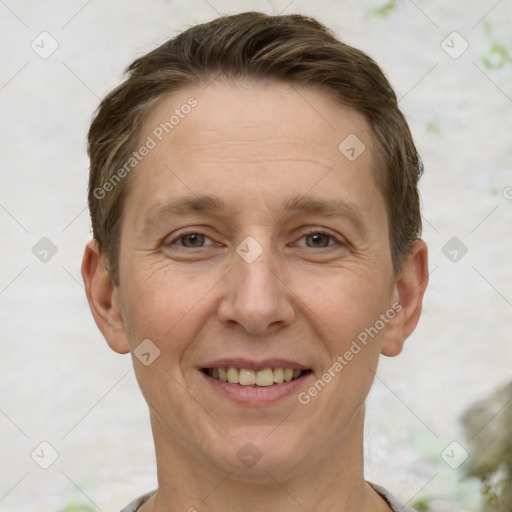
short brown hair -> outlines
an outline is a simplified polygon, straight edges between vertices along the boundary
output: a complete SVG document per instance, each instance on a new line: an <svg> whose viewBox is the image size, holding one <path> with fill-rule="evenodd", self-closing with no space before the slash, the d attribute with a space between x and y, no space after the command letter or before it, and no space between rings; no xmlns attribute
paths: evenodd
<svg viewBox="0 0 512 512"><path fill-rule="evenodd" d="M379 66L366 54L340 41L323 25L314 19L300 15L272 16L254 12L219 17L210 22L192 27L132 63L127 69L128 78L104 98L97 110L88 134L88 153L90 158L89 203L93 235L106 259L111 277L117 284L120 234L123 204L130 176L118 173L133 151L143 120L151 108L163 95L189 86L206 84L217 78L232 80L247 79L283 82L298 86L322 88L335 100L360 112L371 125L377 155L376 180L385 200L388 215L390 248L395 271L399 270L413 243L421 234L421 218L417 183L422 171L422 165L405 118L399 109L396 95Z"/></svg>

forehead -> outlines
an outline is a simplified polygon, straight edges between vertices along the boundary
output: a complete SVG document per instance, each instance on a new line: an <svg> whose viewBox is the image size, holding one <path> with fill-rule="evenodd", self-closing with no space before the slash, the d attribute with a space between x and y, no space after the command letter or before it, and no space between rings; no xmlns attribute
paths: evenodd
<svg viewBox="0 0 512 512"><path fill-rule="evenodd" d="M333 163L340 156L339 145L349 136L357 137L369 150L372 145L372 135L368 124L362 115L352 108L335 101L326 89L307 88L276 82L237 81L233 82L213 82L205 87L191 87L168 94L161 98L151 110L143 125L139 139L151 133L158 142L173 141L174 151L191 147L195 150L205 148L212 152L229 144L232 158L241 157L247 159L245 152L249 146L260 150L260 157L265 158L265 148L281 148L285 157L291 157L285 151L297 151L296 142L303 144L301 158L312 152L316 164L321 153L325 153L325 162ZM366 159L370 160L371 150L366 153ZM255 151L250 156L257 156Z"/></svg>
<svg viewBox="0 0 512 512"><path fill-rule="evenodd" d="M181 196L212 194L223 198L233 213L260 212L264 210L282 208L293 198L310 195L327 199L342 199L359 208L362 216L379 218L386 217L383 200L374 180L372 137L368 123L360 113L336 102L323 90L273 83L239 82L235 83L215 82L206 87L190 87L164 96L151 110L139 134L139 147L151 139L152 148L137 166L130 188L131 203L140 218L147 217L151 212Z"/></svg>

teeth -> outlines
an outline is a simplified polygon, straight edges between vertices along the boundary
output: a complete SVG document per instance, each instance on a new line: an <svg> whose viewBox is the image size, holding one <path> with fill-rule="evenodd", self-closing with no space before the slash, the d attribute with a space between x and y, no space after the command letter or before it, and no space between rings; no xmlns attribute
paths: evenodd
<svg viewBox="0 0 512 512"><path fill-rule="evenodd" d="M226 370L227 369L221 368L218 369L219 375L219 379L222 381L227 382L228 380L228 374Z"/></svg>
<svg viewBox="0 0 512 512"><path fill-rule="evenodd" d="M239 374L239 383L244 386L252 385L256 384L256 375L254 371L249 369L240 369Z"/></svg>
<svg viewBox="0 0 512 512"><path fill-rule="evenodd" d="M276 383L280 383L284 382L284 369L282 368L277 368L273 370L274 378L274 382Z"/></svg>
<svg viewBox="0 0 512 512"><path fill-rule="evenodd" d="M290 368L267 368L255 371L250 369L230 367L228 368L208 368L207 374L216 379L234 384L239 384L243 386L258 386L265 387L285 382L289 382L301 376L304 371Z"/></svg>
<svg viewBox="0 0 512 512"><path fill-rule="evenodd" d="M228 382L235 384L235 383L239 383L239 370L233 367L229 367L227 374Z"/></svg>
<svg viewBox="0 0 512 512"><path fill-rule="evenodd" d="M256 377L256 384L259 386L269 386L273 385L274 381L274 375L272 369L268 368L264 369L257 372Z"/></svg>

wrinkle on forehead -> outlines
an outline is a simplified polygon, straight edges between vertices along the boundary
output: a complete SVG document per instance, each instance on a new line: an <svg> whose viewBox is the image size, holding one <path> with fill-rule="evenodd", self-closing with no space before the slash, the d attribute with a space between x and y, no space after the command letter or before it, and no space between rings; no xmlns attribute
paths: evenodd
<svg viewBox="0 0 512 512"><path fill-rule="evenodd" d="M274 162L309 163L319 167L332 168L336 163L334 159L329 157L328 145L319 148L318 144L312 144L309 139L288 137L256 138L252 140L240 139L225 139L214 142L203 142L200 133L194 142L176 143L173 153L178 160L182 156L185 160L192 152L195 160L205 160L210 163L221 163L238 162L244 164Z"/></svg>
<svg viewBox="0 0 512 512"><path fill-rule="evenodd" d="M221 133L228 138L235 139L255 140L255 133L258 139L270 127L272 138L290 137L317 144L332 142L335 148L348 133L343 133L348 121L352 128L362 138L371 136L365 117L351 107L346 106L333 99L330 91L311 87L294 87L280 82L262 83L214 82L205 89L194 87L180 90L163 96L152 108L144 124L143 131L148 132L171 115L192 96L197 100L197 105L171 132L176 141L194 133L207 141L211 136L216 137Z"/></svg>

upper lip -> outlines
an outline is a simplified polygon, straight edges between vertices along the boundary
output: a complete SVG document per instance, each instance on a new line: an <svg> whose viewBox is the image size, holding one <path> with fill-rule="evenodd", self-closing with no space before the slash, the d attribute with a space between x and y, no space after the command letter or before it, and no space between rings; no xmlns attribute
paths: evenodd
<svg viewBox="0 0 512 512"><path fill-rule="evenodd" d="M201 368L226 368L233 367L237 368L250 369L255 371L267 368L288 368L300 370L309 370L310 368L297 362L281 358L266 359L257 361L258 360L243 358L226 358L222 359L216 359L201 366Z"/></svg>

